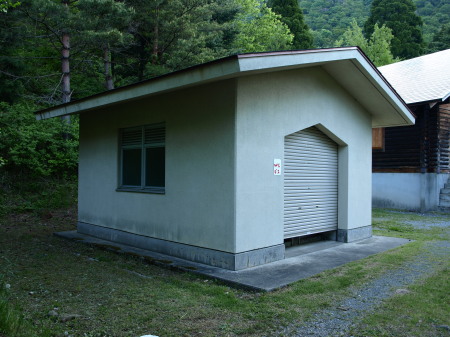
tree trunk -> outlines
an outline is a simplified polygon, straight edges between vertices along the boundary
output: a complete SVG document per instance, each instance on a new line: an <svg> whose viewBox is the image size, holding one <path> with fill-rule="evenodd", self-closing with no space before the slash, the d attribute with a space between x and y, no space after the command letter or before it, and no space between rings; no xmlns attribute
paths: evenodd
<svg viewBox="0 0 450 337"><path fill-rule="evenodd" d="M67 33L63 33L62 38L62 103L70 102L70 95L71 97L70 88L70 65L69 61L70 55L70 35Z"/></svg>
<svg viewBox="0 0 450 337"><path fill-rule="evenodd" d="M104 66L105 86L106 90L110 90L114 89L114 84L112 75L111 62L111 52L108 45L107 45L103 47Z"/></svg>
<svg viewBox="0 0 450 337"><path fill-rule="evenodd" d="M152 60L152 64L156 65L158 60L159 44L159 8L156 8L155 13L155 19L156 17L154 28L153 35L153 41Z"/></svg>
<svg viewBox="0 0 450 337"><path fill-rule="evenodd" d="M146 65L148 61L148 55L146 51L147 42L146 41L143 37L139 37L140 42L139 57L138 76L138 81L142 81L144 78L144 74Z"/></svg>
<svg viewBox="0 0 450 337"><path fill-rule="evenodd" d="M62 103L66 103L70 102L71 98L70 81L70 65L69 61L70 57L70 35L68 31L64 31L61 38L62 48L61 55L62 65ZM62 0L62 4L66 10L69 10L68 4L68 0ZM70 123L70 116L63 116L62 119L68 123Z"/></svg>

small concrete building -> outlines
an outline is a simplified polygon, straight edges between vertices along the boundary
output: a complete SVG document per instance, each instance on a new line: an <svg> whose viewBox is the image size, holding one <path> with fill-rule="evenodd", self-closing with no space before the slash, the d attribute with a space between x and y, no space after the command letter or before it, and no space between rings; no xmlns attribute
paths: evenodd
<svg viewBox="0 0 450 337"><path fill-rule="evenodd" d="M380 71L403 99L414 114L416 119L415 125L407 127L394 127L373 130L379 144L373 150L373 206L394 208L419 211L433 211L441 207L450 207L450 188L444 188L450 175L450 85L450 49L380 67Z"/></svg>
<svg viewBox="0 0 450 337"><path fill-rule="evenodd" d="M237 270L284 259L285 241L322 232L344 243L371 237L371 148L373 127L412 125L413 118L405 104L372 64L357 47L236 55L41 111L37 112L38 119L75 114L80 114L79 194L78 232L226 269Z"/></svg>

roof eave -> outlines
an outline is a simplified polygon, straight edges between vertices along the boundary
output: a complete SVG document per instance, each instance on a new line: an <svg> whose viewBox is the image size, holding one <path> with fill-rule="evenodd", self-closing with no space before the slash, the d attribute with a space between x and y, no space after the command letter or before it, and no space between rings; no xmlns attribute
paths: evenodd
<svg viewBox="0 0 450 337"><path fill-rule="evenodd" d="M254 73L290 69L318 65L323 65L340 84L353 95L357 96L360 98L367 96L371 93L377 93L384 99L389 102L388 111L383 112L386 116L393 113L398 116L395 118L374 118L374 122L373 127L390 126L405 126L414 124L414 116L404 101L359 47L345 47L343 48L337 48L314 50L292 51L258 53L238 55L241 72ZM336 69L341 65L343 61L349 61L353 63L352 71L345 72L333 71L332 68ZM352 77L359 77L360 81L370 82L372 86L361 87L352 85L351 81ZM372 115L380 115L373 106L361 99L360 102ZM361 73L356 75L355 68ZM371 92L361 92L367 89ZM351 67L349 62L346 67ZM297 59L301 56L301 62Z"/></svg>
<svg viewBox="0 0 450 337"><path fill-rule="evenodd" d="M409 109L405 103L376 68L358 47L339 48L258 53L236 55L155 78L132 85L116 89L75 101L36 112L37 119L43 119L85 112L90 110L128 101L139 99L149 95L158 94L186 87L252 74L314 66L329 65L337 68L343 62L351 61L361 73L358 77L360 81L370 82L372 86L366 83L370 91L390 102L390 106L386 115L394 113L398 115L390 125L409 125L414 124L414 119ZM348 88L353 86L348 80L343 86ZM352 94L358 94L359 88L354 86ZM367 97L367 93L360 93L361 98ZM366 104L369 112L375 112L370 109L370 104Z"/></svg>
<svg viewBox="0 0 450 337"><path fill-rule="evenodd" d="M45 109L35 112L36 116L38 120L79 113L115 104L138 99L151 95L162 93L190 86L234 77L239 71L239 63L236 55L201 65L195 66L140 82L111 90L90 96L74 101Z"/></svg>

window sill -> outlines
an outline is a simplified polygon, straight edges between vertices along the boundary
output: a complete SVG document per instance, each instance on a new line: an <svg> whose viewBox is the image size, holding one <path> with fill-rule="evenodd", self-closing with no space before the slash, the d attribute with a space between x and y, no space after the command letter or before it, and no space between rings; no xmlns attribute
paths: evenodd
<svg viewBox="0 0 450 337"><path fill-rule="evenodd" d="M165 194L165 188L163 187L149 187L145 188L137 187L119 187L115 190L118 192L133 192L138 193L157 194Z"/></svg>

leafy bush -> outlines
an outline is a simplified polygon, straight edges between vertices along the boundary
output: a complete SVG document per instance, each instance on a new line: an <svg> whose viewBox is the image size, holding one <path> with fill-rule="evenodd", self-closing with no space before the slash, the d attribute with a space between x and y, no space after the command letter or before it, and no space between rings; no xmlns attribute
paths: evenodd
<svg viewBox="0 0 450 337"><path fill-rule="evenodd" d="M41 215L53 210L73 207L77 202L77 181L75 178L67 179L61 179L50 177L37 177L33 178L25 175L19 175L12 172L4 172L0 177L0 217L11 214L18 214L26 212L32 212Z"/></svg>
<svg viewBox="0 0 450 337"><path fill-rule="evenodd" d="M77 171L78 151L78 121L73 118L71 123L69 124L57 118L47 120L37 121L33 113L39 107L29 104L20 104L10 105L0 101L0 170L12 171L21 175L38 176L67 177L75 176Z"/></svg>

